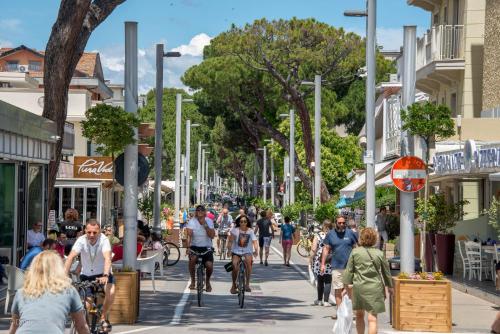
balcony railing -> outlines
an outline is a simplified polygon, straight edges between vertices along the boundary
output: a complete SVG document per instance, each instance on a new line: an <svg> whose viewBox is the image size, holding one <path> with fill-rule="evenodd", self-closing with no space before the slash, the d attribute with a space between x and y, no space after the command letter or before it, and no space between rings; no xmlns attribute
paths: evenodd
<svg viewBox="0 0 500 334"><path fill-rule="evenodd" d="M399 97L394 95L387 99L386 110L384 110L385 123L384 132L385 146L385 150L383 153L385 159L391 157L397 156L400 154L401 132L401 124L400 113L401 105Z"/></svg>
<svg viewBox="0 0 500 334"><path fill-rule="evenodd" d="M421 68L434 61L440 61L460 59L464 58L464 25L439 25L433 27L425 33L423 37L417 39L417 54L416 65L417 69Z"/></svg>

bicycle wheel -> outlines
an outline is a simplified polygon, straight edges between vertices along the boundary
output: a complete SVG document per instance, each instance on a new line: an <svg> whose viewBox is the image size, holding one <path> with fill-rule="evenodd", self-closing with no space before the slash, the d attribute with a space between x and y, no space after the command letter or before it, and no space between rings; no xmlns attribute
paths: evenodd
<svg viewBox="0 0 500 334"><path fill-rule="evenodd" d="M298 242L297 247L297 251L300 256L305 257L309 257L310 255L310 247L309 250L305 242L302 239Z"/></svg>
<svg viewBox="0 0 500 334"><path fill-rule="evenodd" d="M203 304L203 291L204 283L203 285L204 275L204 267L202 264L198 266L197 271L197 289L198 305L200 308Z"/></svg>
<svg viewBox="0 0 500 334"><path fill-rule="evenodd" d="M179 260L180 258L180 250L178 246L173 243L169 242L168 241L165 245L164 250L164 258L163 262L164 266L172 266L176 264Z"/></svg>
<svg viewBox="0 0 500 334"><path fill-rule="evenodd" d="M245 266L243 262L240 263L240 268L238 278L238 299L240 308L244 308L245 290L245 280L246 282L245 273Z"/></svg>

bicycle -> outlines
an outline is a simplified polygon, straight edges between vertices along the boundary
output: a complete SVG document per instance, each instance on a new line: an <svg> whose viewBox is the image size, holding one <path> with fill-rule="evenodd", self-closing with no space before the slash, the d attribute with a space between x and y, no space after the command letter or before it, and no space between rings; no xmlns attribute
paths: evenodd
<svg viewBox="0 0 500 334"><path fill-rule="evenodd" d="M244 307L245 294L246 280L246 265L244 260L243 255L233 254L231 254L239 257L239 269L236 284L237 282L237 287L238 303L241 309Z"/></svg>
<svg viewBox="0 0 500 334"><path fill-rule="evenodd" d="M168 242L162 241L162 243L164 251L164 256L163 265L166 266L172 266L178 263L179 260L181 255L179 247L175 244L171 242Z"/></svg>
<svg viewBox="0 0 500 334"><path fill-rule="evenodd" d="M91 334L97 334L106 333L99 322L102 314L102 305L101 301L104 300L105 294L104 285L96 281L86 281L82 282L74 282L73 285L77 290L80 296L84 308L85 318ZM76 327L72 321L70 331L71 334L77 334ZM108 328L108 332L112 329Z"/></svg>
<svg viewBox="0 0 500 334"><path fill-rule="evenodd" d="M221 230L218 236L220 240L220 250L219 248L220 254L220 260L224 260L226 259L226 255L227 249L226 251L227 238L228 230L226 229L222 230Z"/></svg>
<svg viewBox="0 0 500 334"><path fill-rule="evenodd" d="M190 249L189 251L191 255L197 256L197 261L195 270L196 276L196 287L197 293L198 305L200 308L203 304L203 291L205 284L205 265L204 265L202 257L210 252L214 252L212 248L208 248L206 251L202 252L197 252Z"/></svg>
<svg viewBox="0 0 500 334"><path fill-rule="evenodd" d="M302 231L299 242L297 244L297 251L300 256L305 257L309 257L312 249L312 245L314 237L314 233L309 230L311 229L307 229L303 228Z"/></svg>

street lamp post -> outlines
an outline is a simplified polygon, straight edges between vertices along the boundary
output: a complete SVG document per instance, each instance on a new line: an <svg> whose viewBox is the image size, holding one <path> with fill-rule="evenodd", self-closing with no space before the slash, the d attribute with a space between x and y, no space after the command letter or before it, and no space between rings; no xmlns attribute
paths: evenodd
<svg viewBox="0 0 500 334"><path fill-rule="evenodd" d="M164 68L163 57L179 57L182 55L178 52L170 52L164 53L164 44L156 44L156 83L155 116L155 134L154 169L155 173L154 194L153 231L158 234L161 230L161 190L162 168L162 160L163 142L162 138L163 128L163 112L162 108L163 104L163 70Z"/></svg>
<svg viewBox="0 0 500 334"><path fill-rule="evenodd" d="M189 209L190 203L191 177L190 173L191 151L190 153L191 147L191 128L197 127L200 125L196 123L191 124L191 120L187 119L186 122L186 150L185 154L186 160L186 167L185 174L187 186L185 190L185 204ZM184 99L183 102L189 102L193 100Z"/></svg>
<svg viewBox="0 0 500 334"><path fill-rule="evenodd" d="M290 178L289 191L288 200L290 205L294 203L295 199L295 144L294 140L295 134L295 114L294 109L290 109L289 114L280 114L280 117L289 117L290 127L290 132L289 145L290 149L289 156L289 170Z"/></svg>
<svg viewBox="0 0 500 334"><path fill-rule="evenodd" d="M270 183L271 199L271 203L274 207L275 203L275 187L274 168L274 160L272 156L272 154L270 154L270 179L271 177ZM273 139L266 139L263 141L268 142L270 142L272 146L274 142Z"/></svg>
<svg viewBox="0 0 500 334"><path fill-rule="evenodd" d="M180 189L180 177L181 143L181 118L182 98L182 94L176 94L176 134L175 141L176 145L175 150L175 179L174 210L174 221L177 226L180 224L179 218L180 202L181 198Z"/></svg>
<svg viewBox="0 0 500 334"><path fill-rule="evenodd" d="M374 217L375 219L375 120L374 116L375 106L375 93L376 49L375 41L376 37L376 0L367 0L367 7L366 11L348 11L344 13L345 16L362 17L367 17L366 46L366 61L367 67L366 90L366 132L367 144L364 159L366 166L366 207L365 211L367 227L375 227Z"/></svg>
<svg viewBox="0 0 500 334"><path fill-rule="evenodd" d="M263 148L261 148L257 149L263 151L263 160L262 177L263 197L264 204L266 202L267 198L267 170L266 172L267 166L267 149L265 145Z"/></svg>
<svg viewBox="0 0 500 334"><path fill-rule="evenodd" d="M201 175L200 190L201 188L200 196L200 200L198 204L200 204L204 202L205 194L205 149L202 149L201 160Z"/></svg>

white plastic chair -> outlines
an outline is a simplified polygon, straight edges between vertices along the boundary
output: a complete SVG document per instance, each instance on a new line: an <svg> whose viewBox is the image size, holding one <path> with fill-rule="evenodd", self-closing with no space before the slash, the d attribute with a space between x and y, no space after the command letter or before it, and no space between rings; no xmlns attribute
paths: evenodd
<svg viewBox="0 0 500 334"><path fill-rule="evenodd" d="M151 277L153 289L154 293L156 293L155 284L155 266L158 258L158 254L154 254L154 255L144 258L138 258L137 261L137 269L142 273L147 273L151 274Z"/></svg>
<svg viewBox="0 0 500 334"><path fill-rule="evenodd" d="M461 247L462 241L457 241L459 252L462 261L463 269L463 278L465 279L468 270L470 276L470 269L471 271L469 260L466 254L464 254L466 250L462 250L462 245Z"/></svg>
<svg viewBox="0 0 500 334"><path fill-rule="evenodd" d="M493 279L496 286L497 275L496 270L496 266L498 262L499 264L500 258L500 253L498 249L498 245L496 244L494 244L494 251L493 256L491 262L491 270ZM497 290L499 287L497 286Z"/></svg>
<svg viewBox="0 0 500 334"><path fill-rule="evenodd" d="M157 256L156 263L160 264L159 265L160 276L163 277L164 275L164 269L163 265L164 255L164 250L163 248L159 250L149 251L147 252L148 256L153 254Z"/></svg>
<svg viewBox="0 0 500 334"><path fill-rule="evenodd" d="M15 295L16 291L23 287L24 281L25 272L17 267L10 265L5 265L5 271L8 278L7 289L7 293L5 303L4 314L7 314L11 296Z"/></svg>
<svg viewBox="0 0 500 334"><path fill-rule="evenodd" d="M471 241L467 241L465 244L465 248L466 254L470 264L469 281L473 277L477 277L482 282L482 276L483 270L487 275L491 268L488 260L483 259L482 255L481 244Z"/></svg>

